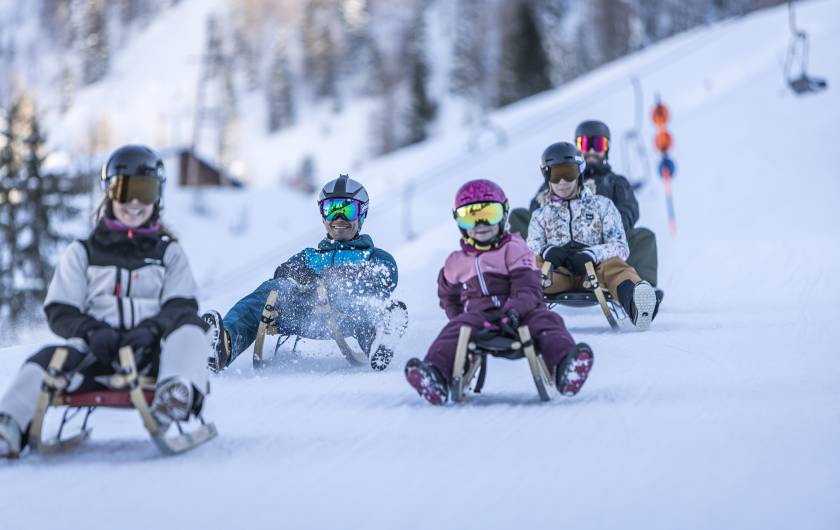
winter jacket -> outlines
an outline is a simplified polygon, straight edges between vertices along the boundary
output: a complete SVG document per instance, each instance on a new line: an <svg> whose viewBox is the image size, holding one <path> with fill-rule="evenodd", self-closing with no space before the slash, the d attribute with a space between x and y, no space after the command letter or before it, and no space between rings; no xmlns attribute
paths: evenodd
<svg viewBox="0 0 840 530"><path fill-rule="evenodd" d="M506 235L498 247L490 250L481 251L463 244L461 250L450 254L438 276L438 293L440 304L450 319L464 312L506 311L511 310L524 317L533 310L544 307L540 273L537 268L534 255L519 234Z"/></svg>
<svg viewBox="0 0 840 530"><path fill-rule="evenodd" d="M332 295L335 290L339 295L341 291L357 295L361 294L385 298L397 287L398 271L394 258L387 252L374 246L372 239L369 235L363 234L350 241L337 241L327 238L323 239L316 248L307 248L296 254L277 268L274 275L274 279L289 278L302 285L312 285L317 277L321 277Z"/></svg>
<svg viewBox="0 0 840 530"><path fill-rule="evenodd" d="M88 331L104 322L118 330L130 329L141 323L152 325L162 338L181 325L191 323L204 327L197 314L196 285L182 247L158 229L116 230L109 228L103 219L96 227L88 239L73 242L64 251L56 268L43 305L52 332L65 338L84 337Z"/></svg>
<svg viewBox="0 0 840 530"><path fill-rule="evenodd" d="M629 181L623 176L613 173L610 165L606 161L602 164L588 164L583 175L585 185L596 194L610 198L620 213L625 233L629 232L635 225L639 217L639 205ZM544 182L532 200L530 206L530 211L533 212L541 206L538 199L539 194L547 190L549 186ZM595 189L590 189L593 184Z"/></svg>
<svg viewBox="0 0 840 530"><path fill-rule="evenodd" d="M606 197L594 194L585 186L581 191L580 196L569 201L559 199L547 190L539 194L537 199L541 207L532 214L528 230L528 246L535 254L542 255L547 248L554 245L575 248L585 248L593 256L596 263L600 263L612 258L628 259L629 250L620 215L612 201Z"/></svg>

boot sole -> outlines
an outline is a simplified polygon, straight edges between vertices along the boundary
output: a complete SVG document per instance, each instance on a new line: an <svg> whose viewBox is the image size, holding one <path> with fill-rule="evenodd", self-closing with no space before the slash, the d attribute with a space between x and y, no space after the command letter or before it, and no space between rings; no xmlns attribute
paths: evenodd
<svg viewBox="0 0 840 530"><path fill-rule="evenodd" d="M558 387L561 394L568 397L576 395L581 389L586 381L594 363L594 356L591 349L587 348L577 350L572 359L565 367L562 380ZM574 382L568 380L574 375Z"/></svg>
<svg viewBox="0 0 840 530"><path fill-rule="evenodd" d="M219 355L219 349L225 346L220 342L224 340L222 336L222 316L216 311L210 311L201 317L212 329L211 345L213 352L213 356L208 358L208 367L215 373L219 373L224 367L220 366L222 360Z"/></svg>
<svg viewBox="0 0 840 530"><path fill-rule="evenodd" d="M390 349L383 345L380 345L370 358L370 366L375 371L384 371L390 364L395 353Z"/></svg>
<svg viewBox="0 0 840 530"><path fill-rule="evenodd" d="M636 317L634 321L635 326L640 330L646 330L650 327L656 305L656 295L655 290L651 285L644 283L634 286L633 297L633 304L635 308Z"/></svg>
<svg viewBox="0 0 840 530"><path fill-rule="evenodd" d="M444 405L445 399L436 391L435 386L428 375L421 369L417 367L410 367L405 370L405 377L408 382L418 393L422 397L430 403L434 405Z"/></svg>

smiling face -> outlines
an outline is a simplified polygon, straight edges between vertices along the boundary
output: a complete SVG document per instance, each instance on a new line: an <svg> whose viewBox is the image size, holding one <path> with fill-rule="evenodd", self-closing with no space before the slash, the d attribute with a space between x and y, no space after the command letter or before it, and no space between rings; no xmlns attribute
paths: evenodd
<svg viewBox="0 0 840 530"><path fill-rule="evenodd" d="M500 224L491 225L480 221L474 228L466 231L469 237L480 243L485 243L491 241L499 234Z"/></svg>
<svg viewBox="0 0 840 530"><path fill-rule="evenodd" d="M338 217L332 221L324 221L325 228L330 238L336 241L348 241L353 239L358 233L360 229L359 220L351 222L342 217Z"/></svg>
<svg viewBox="0 0 840 530"><path fill-rule="evenodd" d="M112 201L112 207L115 219L129 228L136 228L147 222L153 214L154 210L154 204L145 204L136 199L132 199L129 203L120 203L116 201Z"/></svg>

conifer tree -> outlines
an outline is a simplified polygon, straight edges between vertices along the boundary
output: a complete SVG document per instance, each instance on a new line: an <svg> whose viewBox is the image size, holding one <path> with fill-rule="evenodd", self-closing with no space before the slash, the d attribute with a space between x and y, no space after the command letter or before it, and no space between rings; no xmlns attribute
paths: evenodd
<svg viewBox="0 0 840 530"><path fill-rule="evenodd" d="M503 106L551 88L550 65L531 3L525 0L520 0L514 8L511 30L504 33L498 81L499 86L498 105Z"/></svg>

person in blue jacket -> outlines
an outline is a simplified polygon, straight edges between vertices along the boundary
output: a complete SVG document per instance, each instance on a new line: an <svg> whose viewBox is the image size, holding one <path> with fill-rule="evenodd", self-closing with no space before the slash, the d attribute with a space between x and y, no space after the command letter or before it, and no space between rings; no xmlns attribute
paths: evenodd
<svg viewBox="0 0 840 530"><path fill-rule="evenodd" d="M354 337L368 357L373 370L385 370L393 357L393 350L382 341L382 334L392 334L393 311L397 309L404 311L404 304L391 302L390 297L398 282L398 270L394 258L387 252L374 246L372 238L360 232L369 207L368 193L361 184L344 174L322 187L317 203L328 235L314 248L305 248L277 267L272 279L265 281L254 291L237 302L222 319L217 311L206 312L203 317L211 328L213 349L207 363L213 371L220 372L255 341L264 305L271 290L277 290L279 314L275 322L279 335L293 335L314 339L332 339L323 315L317 314L323 305L317 294L318 281L323 282L340 331L346 337Z"/></svg>

